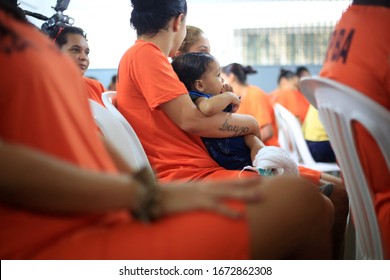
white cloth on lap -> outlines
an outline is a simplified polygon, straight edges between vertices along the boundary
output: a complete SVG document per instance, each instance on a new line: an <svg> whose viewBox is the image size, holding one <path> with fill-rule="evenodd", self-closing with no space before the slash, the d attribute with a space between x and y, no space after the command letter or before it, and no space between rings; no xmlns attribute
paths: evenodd
<svg viewBox="0 0 390 280"><path fill-rule="evenodd" d="M260 170L261 171L268 170L272 170L272 174L277 176L282 175L288 175L299 176L299 172L297 163L291 158L287 151L279 147L273 146L266 146L259 150L253 163L254 166L248 166L243 169L247 169L256 171L261 174Z"/></svg>

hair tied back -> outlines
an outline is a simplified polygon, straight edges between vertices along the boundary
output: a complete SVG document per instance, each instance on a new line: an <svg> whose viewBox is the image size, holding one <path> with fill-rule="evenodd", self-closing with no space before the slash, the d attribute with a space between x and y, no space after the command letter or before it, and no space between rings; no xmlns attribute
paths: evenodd
<svg viewBox="0 0 390 280"><path fill-rule="evenodd" d="M155 0L132 0L133 5L132 6L136 9L140 11L144 11L147 10L154 4Z"/></svg>

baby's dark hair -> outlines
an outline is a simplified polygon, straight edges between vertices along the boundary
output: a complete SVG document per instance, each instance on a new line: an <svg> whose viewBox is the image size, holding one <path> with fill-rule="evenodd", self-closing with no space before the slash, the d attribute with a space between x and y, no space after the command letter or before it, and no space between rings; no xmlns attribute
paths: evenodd
<svg viewBox="0 0 390 280"><path fill-rule="evenodd" d="M233 73L236 77L238 80L240 84L246 84L248 74L254 74L258 72L250 66L249 65L245 67L242 65L238 63L232 63L222 68L222 72L228 75L231 73Z"/></svg>
<svg viewBox="0 0 390 280"><path fill-rule="evenodd" d="M284 69L285 68L281 68L280 71L277 82L278 82L278 85L283 77L284 78L288 79L288 80L292 78L297 77L297 74L292 71Z"/></svg>
<svg viewBox="0 0 390 280"><path fill-rule="evenodd" d="M132 27L136 30L138 36L146 34L149 34L153 36L163 29L167 27L169 22L171 18L176 17L183 13L185 16L187 13L187 4L186 0L131 0L132 5L133 9L131 13L130 23Z"/></svg>
<svg viewBox="0 0 390 280"><path fill-rule="evenodd" d="M174 70L178 76L181 82L183 82L186 87L188 91L196 89L194 87L195 81L199 79L204 75L207 70L210 63L216 60L212 55L205 53L197 52L195 53L185 53L175 57L172 62L172 66Z"/></svg>
<svg viewBox="0 0 390 280"><path fill-rule="evenodd" d="M63 45L67 44L68 40L67 35L69 34L73 34L80 35L87 39L86 34L81 28L73 26L58 26L49 33L49 37L54 40L57 45L61 48Z"/></svg>

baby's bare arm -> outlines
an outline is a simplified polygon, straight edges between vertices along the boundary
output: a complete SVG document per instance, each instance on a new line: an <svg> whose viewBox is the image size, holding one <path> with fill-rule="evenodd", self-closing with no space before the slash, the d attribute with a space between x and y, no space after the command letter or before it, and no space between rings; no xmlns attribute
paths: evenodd
<svg viewBox="0 0 390 280"><path fill-rule="evenodd" d="M208 116L212 116L224 110L227 106L231 104L238 109L240 102L239 98L233 93L231 92L225 92L218 95L216 95L210 98L199 97L195 102L199 109L204 115Z"/></svg>

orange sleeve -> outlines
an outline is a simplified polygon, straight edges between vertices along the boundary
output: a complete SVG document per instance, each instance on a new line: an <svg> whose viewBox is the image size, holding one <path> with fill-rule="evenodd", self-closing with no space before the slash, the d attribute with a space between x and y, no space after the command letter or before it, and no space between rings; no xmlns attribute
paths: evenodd
<svg viewBox="0 0 390 280"><path fill-rule="evenodd" d="M321 172L309 168L302 166L298 166L299 170L301 177L302 177L318 185L321 177Z"/></svg>

